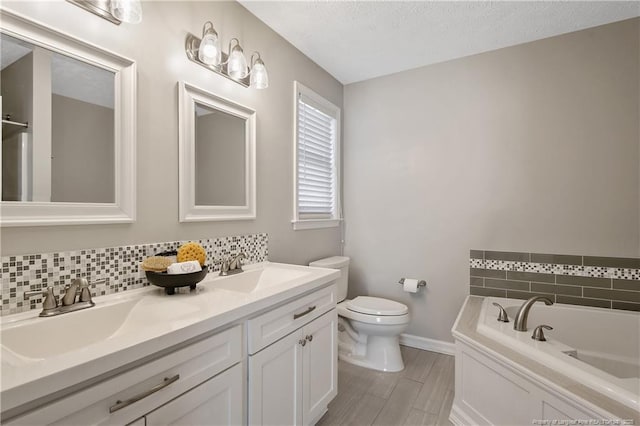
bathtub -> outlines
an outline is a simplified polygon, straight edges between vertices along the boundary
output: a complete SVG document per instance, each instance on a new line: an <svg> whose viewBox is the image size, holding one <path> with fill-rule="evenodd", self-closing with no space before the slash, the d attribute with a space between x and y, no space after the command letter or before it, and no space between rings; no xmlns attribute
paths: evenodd
<svg viewBox="0 0 640 426"><path fill-rule="evenodd" d="M559 304L547 306L542 302L536 302L528 314L528 332L518 332L513 329L513 320L523 301L516 299L486 298L483 302L477 331L536 359L548 366L591 387L628 406L640 410L640 314L633 312ZM545 332L546 342L535 341L531 337L534 328L542 323L552 326L553 330ZM498 308L492 305L495 302L500 303L506 310L511 322L505 323L497 321Z"/></svg>
<svg viewBox="0 0 640 426"><path fill-rule="evenodd" d="M523 300L498 298L482 298L469 296L452 330L456 343L456 394L451 419L454 424L531 424L539 420L563 420L568 421L618 419L619 424L640 424L640 313L560 304L548 306L538 301L530 310L527 324L528 332L513 331L513 319ZM535 341L531 337L534 328L541 324L551 325L553 330L545 330L546 342ZM498 308L493 306L494 301L501 304L506 310L511 321L507 323L497 321ZM485 395L500 394L505 402L501 405ZM480 383L489 385L481 390Z"/></svg>

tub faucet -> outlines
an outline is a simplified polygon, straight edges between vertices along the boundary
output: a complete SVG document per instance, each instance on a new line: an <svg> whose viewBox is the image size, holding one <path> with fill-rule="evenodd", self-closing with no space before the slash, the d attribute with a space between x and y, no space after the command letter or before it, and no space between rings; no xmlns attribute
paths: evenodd
<svg viewBox="0 0 640 426"><path fill-rule="evenodd" d="M517 312L514 321L514 330L519 331L527 331L527 321L529 312L533 305L538 301L543 301L547 305L552 305L554 302L547 297L543 296L534 296L524 302Z"/></svg>

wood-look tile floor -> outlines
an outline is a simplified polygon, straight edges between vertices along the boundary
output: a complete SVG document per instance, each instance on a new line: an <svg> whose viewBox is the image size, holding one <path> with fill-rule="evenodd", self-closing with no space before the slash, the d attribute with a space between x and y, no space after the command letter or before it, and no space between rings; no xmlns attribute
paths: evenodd
<svg viewBox="0 0 640 426"><path fill-rule="evenodd" d="M387 373L367 369L340 361L338 377L338 396L329 404L327 413L318 421L317 426L342 425L378 425L385 426L408 425L452 425L448 419L454 393L454 357L437 353L401 346L405 369L397 373Z"/></svg>

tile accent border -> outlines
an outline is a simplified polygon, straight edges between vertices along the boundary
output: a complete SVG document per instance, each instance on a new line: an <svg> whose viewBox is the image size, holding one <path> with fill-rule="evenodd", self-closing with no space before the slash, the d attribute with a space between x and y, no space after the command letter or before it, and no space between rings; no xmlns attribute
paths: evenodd
<svg viewBox="0 0 640 426"><path fill-rule="evenodd" d="M513 252L470 250L470 295L502 297L525 299L537 295L544 295L558 303L570 304L636 311L640 311L640 258L620 258Z"/></svg>
<svg viewBox="0 0 640 426"><path fill-rule="evenodd" d="M195 240L164 242L60 252L52 253L5 256L1 257L0 281L1 285L0 298L0 316L18 313L41 308L42 297L34 297L27 301L22 297L25 291L40 290L49 286L54 287L55 294L60 294L62 288L74 278L80 277L89 279L92 295L97 296L110 294L151 285L139 270L139 265L144 258L164 251L175 250L186 241L195 241L201 244L207 253L207 264L211 271L219 270L221 260L241 251L246 254L245 264L259 263L268 259L268 234L262 233L247 235Z"/></svg>

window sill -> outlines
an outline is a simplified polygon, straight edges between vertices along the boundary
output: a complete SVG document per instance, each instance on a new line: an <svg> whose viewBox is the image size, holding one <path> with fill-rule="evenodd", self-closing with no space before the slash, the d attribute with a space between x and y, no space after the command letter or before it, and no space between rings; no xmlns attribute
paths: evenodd
<svg viewBox="0 0 640 426"><path fill-rule="evenodd" d="M340 226L342 219L311 219L307 220L292 220L293 230L299 230L316 229L336 227Z"/></svg>

